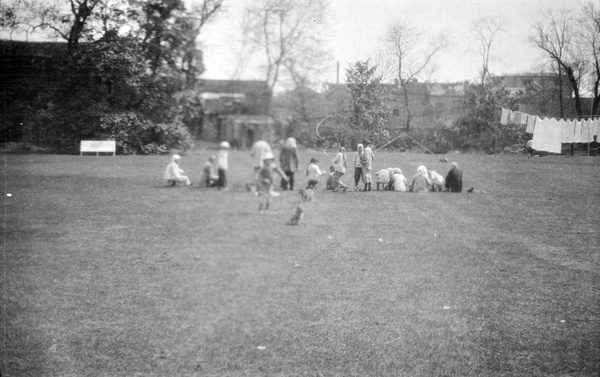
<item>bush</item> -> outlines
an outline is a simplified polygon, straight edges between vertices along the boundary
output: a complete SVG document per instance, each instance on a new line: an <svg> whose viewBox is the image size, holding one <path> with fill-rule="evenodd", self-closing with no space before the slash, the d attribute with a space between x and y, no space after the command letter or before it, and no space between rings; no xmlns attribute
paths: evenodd
<svg viewBox="0 0 600 377"><path fill-rule="evenodd" d="M98 138L111 139L115 140L120 153L127 154L161 154L168 153L170 149L175 148L185 151L193 147L192 137L185 127L181 124L156 124L134 112L127 112L123 113L107 114L101 117L99 127L102 131L97 135Z"/></svg>

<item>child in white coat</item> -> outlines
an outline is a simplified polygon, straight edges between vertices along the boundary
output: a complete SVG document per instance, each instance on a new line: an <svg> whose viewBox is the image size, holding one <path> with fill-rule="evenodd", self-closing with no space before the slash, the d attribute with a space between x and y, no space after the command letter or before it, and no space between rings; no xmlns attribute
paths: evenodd
<svg viewBox="0 0 600 377"><path fill-rule="evenodd" d="M317 164L319 161L312 157L308 167L307 165L306 175L308 178L307 189L317 190L316 186L321 175L325 174L325 172L321 171Z"/></svg>
<svg viewBox="0 0 600 377"><path fill-rule="evenodd" d="M168 184L175 187L178 183L186 184L184 185L189 186L191 183L189 178L186 174L179 166L179 161L181 158L179 155L175 154L171 158L171 162L167 165L164 176L164 179L167 180Z"/></svg>

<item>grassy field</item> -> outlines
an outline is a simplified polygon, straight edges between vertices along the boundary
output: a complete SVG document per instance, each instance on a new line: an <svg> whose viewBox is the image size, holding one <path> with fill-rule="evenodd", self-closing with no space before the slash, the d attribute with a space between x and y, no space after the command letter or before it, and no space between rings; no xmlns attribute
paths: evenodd
<svg viewBox="0 0 600 377"><path fill-rule="evenodd" d="M299 227L286 225L299 198L297 192L286 192L274 199L271 214L258 215L258 200L244 189L252 174L247 150L230 152L230 192L183 187L167 188L161 178L169 156L88 157L48 155L3 155L3 161L2 376L599 376L600 368L600 158L452 155L464 172L464 186L485 190L487 194L360 192L335 193L319 191ZM421 163L445 175L450 166L430 155L377 153L374 169L399 166L409 178ZM181 164L197 186L202 164L210 152L200 150L183 157ZM327 168L329 159L322 152L302 151L302 169L313 155Z"/></svg>

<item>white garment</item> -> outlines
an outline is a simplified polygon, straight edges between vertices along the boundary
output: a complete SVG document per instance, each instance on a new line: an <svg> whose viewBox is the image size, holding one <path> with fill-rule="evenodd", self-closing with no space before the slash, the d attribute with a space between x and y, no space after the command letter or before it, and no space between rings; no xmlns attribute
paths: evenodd
<svg viewBox="0 0 600 377"><path fill-rule="evenodd" d="M575 125L576 121L570 120L566 120L562 126L561 124L562 132L561 142L564 143L573 143L574 141L574 135Z"/></svg>
<svg viewBox="0 0 600 377"><path fill-rule="evenodd" d="M166 180L177 180L183 178L183 174L184 172L183 170L179 168L178 164L176 162L172 162L167 165L164 176L165 181Z"/></svg>
<svg viewBox="0 0 600 377"><path fill-rule="evenodd" d="M220 169L228 169L228 150L226 149L221 149L218 151L217 158L217 168Z"/></svg>
<svg viewBox="0 0 600 377"><path fill-rule="evenodd" d="M266 153L272 153L271 147L267 142L263 140L258 140L260 141L255 142L251 150L251 155L253 158L253 165L255 168L259 168L263 166L263 160Z"/></svg>
<svg viewBox="0 0 600 377"><path fill-rule="evenodd" d="M309 180L318 180L319 177L323 174L324 174L320 169L315 163L310 163L307 168L307 175Z"/></svg>
<svg viewBox="0 0 600 377"><path fill-rule="evenodd" d="M368 146L364 148L364 151L366 158L367 163L365 167L368 169L371 169L374 158L374 153L370 147Z"/></svg>
<svg viewBox="0 0 600 377"><path fill-rule="evenodd" d="M519 124L522 125L527 125L528 115L529 117L529 115L525 113L521 113L521 118Z"/></svg>
<svg viewBox="0 0 600 377"><path fill-rule="evenodd" d="M429 170L429 177L431 180L433 187L442 189L444 188L445 180L443 176L436 172L432 170Z"/></svg>
<svg viewBox="0 0 600 377"><path fill-rule="evenodd" d="M509 122L517 124L520 124L521 122L522 113L518 111L514 111L513 113L512 111L512 117L509 118Z"/></svg>
<svg viewBox="0 0 600 377"><path fill-rule="evenodd" d="M407 181L406 177L402 174L397 173L392 176L394 187L394 191L406 192L407 190Z"/></svg>
<svg viewBox="0 0 600 377"><path fill-rule="evenodd" d="M341 152L339 152L334 158L333 162L332 160L332 164L333 166L335 171L338 172L345 174L346 172L346 160L345 155Z"/></svg>
<svg viewBox="0 0 600 377"><path fill-rule="evenodd" d="M574 133L574 137L573 142L578 143L582 142L581 141L581 133L583 126L583 122L585 122L585 120L580 120L582 121L577 121L575 124Z"/></svg>
<svg viewBox="0 0 600 377"><path fill-rule="evenodd" d="M598 118L595 118L592 123L592 135L596 135L597 137L597 142L598 140L599 133L600 131L600 122Z"/></svg>
<svg viewBox="0 0 600 377"><path fill-rule="evenodd" d="M508 124L508 120L511 112L511 110L504 108L502 108L502 110L500 122L503 126L504 125Z"/></svg>
<svg viewBox="0 0 600 377"><path fill-rule="evenodd" d="M585 120L582 124L581 133L581 137L580 142L585 143L593 141L593 139L590 134L591 134L591 120Z"/></svg>
<svg viewBox="0 0 600 377"><path fill-rule="evenodd" d="M382 183L386 184L389 183L390 179L390 169L388 168L384 169L382 169L376 172L375 174L376 178L375 182L378 183Z"/></svg>
<svg viewBox="0 0 600 377"><path fill-rule="evenodd" d="M562 132L556 119L549 119L545 118L540 121L538 117L536 120L536 126L534 131L532 147L534 150L560 154L561 152L561 144Z"/></svg>
<svg viewBox="0 0 600 377"><path fill-rule="evenodd" d="M528 115L527 122L526 133L528 133L533 134L534 132L536 122L536 118L539 119L536 116Z"/></svg>
<svg viewBox="0 0 600 377"><path fill-rule="evenodd" d="M190 185L191 183L189 179L183 170L179 168L179 166L175 157L172 157L171 162L167 165L164 176L164 179L168 181L175 181L184 183L186 185Z"/></svg>

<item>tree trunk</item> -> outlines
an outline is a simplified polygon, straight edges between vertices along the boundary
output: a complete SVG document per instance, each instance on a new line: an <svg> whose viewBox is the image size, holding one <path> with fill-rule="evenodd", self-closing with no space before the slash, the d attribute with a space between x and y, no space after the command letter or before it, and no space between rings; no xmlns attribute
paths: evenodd
<svg viewBox="0 0 600 377"><path fill-rule="evenodd" d="M597 113L598 107L600 103L600 96L596 94L593 99L592 106L591 115L596 115Z"/></svg>
<svg viewBox="0 0 600 377"><path fill-rule="evenodd" d="M404 105L406 116L405 120L405 124L406 132L410 132L410 126L411 116L409 106L409 100L407 88L405 82L402 86L404 99Z"/></svg>
<svg viewBox="0 0 600 377"><path fill-rule="evenodd" d="M558 67L559 73L559 101L560 117L562 118L564 117L563 98L563 89L562 70L560 65L560 63Z"/></svg>
<svg viewBox="0 0 600 377"><path fill-rule="evenodd" d="M579 92L579 87L572 68L570 67L565 67L565 71L573 89L573 93L575 98L575 109L578 116L582 116L583 114L581 103L580 93Z"/></svg>

